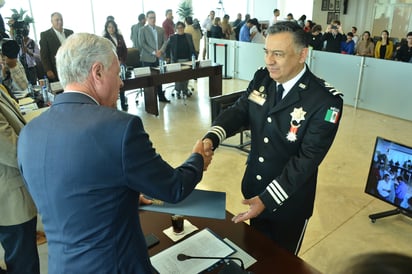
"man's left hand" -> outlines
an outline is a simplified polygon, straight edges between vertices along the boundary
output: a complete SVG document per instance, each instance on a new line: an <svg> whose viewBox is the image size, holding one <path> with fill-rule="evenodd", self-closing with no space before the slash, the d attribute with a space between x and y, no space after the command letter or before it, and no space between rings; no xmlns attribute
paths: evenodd
<svg viewBox="0 0 412 274"><path fill-rule="evenodd" d="M242 201L242 204L249 205L249 210L246 212L241 213L234 217L232 219L233 222L237 223L248 220L252 218L257 217L265 208L265 206L261 200L258 196L256 196L250 199L246 199Z"/></svg>

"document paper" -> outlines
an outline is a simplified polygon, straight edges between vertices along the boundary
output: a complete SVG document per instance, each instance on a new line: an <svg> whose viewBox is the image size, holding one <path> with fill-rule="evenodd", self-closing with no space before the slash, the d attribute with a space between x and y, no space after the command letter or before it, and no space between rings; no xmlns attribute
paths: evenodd
<svg viewBox="0 0 412 274"><path fill-rule="evenodd" d="M181 253L190 256L199 256L203 257L207 256L212 257L226 257L234 253L235 250L212 232L206 228L192 236L151 257L150 259L153 266L157 272L162 274L167 273L177 273L194 274L203 271L220 261L219 259L190 259L183 261L179 261L176 256Z"/></svg>

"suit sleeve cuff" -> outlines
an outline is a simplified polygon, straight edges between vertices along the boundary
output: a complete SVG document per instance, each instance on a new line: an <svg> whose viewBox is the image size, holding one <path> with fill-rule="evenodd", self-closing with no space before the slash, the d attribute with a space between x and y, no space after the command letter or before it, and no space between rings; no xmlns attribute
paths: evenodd
<svg viewBox="0 0 412 274"><path fill-rule="evenodd" d="M260 195L259 196L267 209L271 211L276 211L278 207L280 207L289 197L285 190L282 187L276 180L273 180L266 188L266 190Z"/></svg>

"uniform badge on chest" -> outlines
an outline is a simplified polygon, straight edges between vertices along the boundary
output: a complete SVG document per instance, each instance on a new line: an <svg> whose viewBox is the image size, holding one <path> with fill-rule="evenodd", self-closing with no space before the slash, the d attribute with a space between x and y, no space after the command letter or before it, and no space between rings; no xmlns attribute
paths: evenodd
<svg viewBox="0 0 412 274"><path fill-rule="evenodd" d="M265 103L267 95L266 96L265 87L260 85L259 90L253 90L250 94L248 98L251 101L262 106Z"/></svg>
<svg viewBox="0 0 412 274"><path fill-rule="evenodd" d="M294 108L293 112L290 113L291 117L290 126L289 132L286 135L286 139L291 142L295 142L297 139L297 134L298 130L301 125L301 121L305 120L305 117L304 117L306 113L303 109L302 107L298 108Z"/></svg>

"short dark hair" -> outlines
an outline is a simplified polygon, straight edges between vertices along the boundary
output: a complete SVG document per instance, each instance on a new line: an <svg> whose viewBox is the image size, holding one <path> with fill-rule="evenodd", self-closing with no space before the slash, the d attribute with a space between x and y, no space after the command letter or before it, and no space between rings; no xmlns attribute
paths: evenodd
<svg viewBox="0 0 412 274"><path fill-rule="evenodd" d="M149 15L150 14L154 14L156 13L152 10L148 10L150 11L147 11L146 16L147 18Z"/></svg>
<svg viewBox="0 0 412 274"><path fill-rule="evenodd" d="M181 27L185 28L185 24L181 21L178 21L175 25L176 30L179 26L183 26Z"/></svg>
<svg viewBox="0 0 412 274"><path fill-rule="evenodd" d="M270 35L286 32L290 33L293 35L293 39L296 46L304 48L308 46L306 35L302 27L297 24L296 22L286 21L282 21L272 25L268 30L267 34Z"/></svg>
<svg viewBox="0 0 412 274"><path fill-rule="evenodd" d="M145 14L143 13L141 13L138 17L138 21L141 21L146 18Z"/></svg>
<svg viewBox="0 0 412 274"><path fill-rule="evenodd" d="M109 24L112 24L115 30L116 35L118 32L118 28L117 24L114 20L110 20L110 19L106 21L105 26L104 32L107 33L107 28Z"/></svg>
<svg viewBox="0 0 412 274"><path fill-rule="evenodd" d="M185 18L185 20L188 25L192 25L193 24L193 20L192 16L189 16Z"/></svg>
<svg viewBox="0 0 412 274"><path fill-rule="evenodd" d="M171 10L173 9L168 9L165 11L165 15L166 17L168 13L173 11Z"/></svg>
<svg viewBox="0 0 412 274"><path fill-rule="evenodd" d="M312 28L312 32L317 32L315 31L321 32L322 30L322 26L317 24L318 25L314 25Z"/></svg>
<svg viewBox="0 0 412 274"><path fill-rule="evenodd" d="M412 31L411 31L407 33L406 37L411 36L412 36Z"/></svg>
<svg viewBox="0 0 412 274"><path fill-rule="evenodd" d="M352 29L356 30L354 31L356 32L357 31L357 27L353 26L352 25Z"/></svg>

